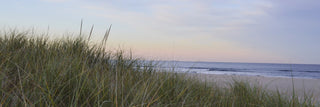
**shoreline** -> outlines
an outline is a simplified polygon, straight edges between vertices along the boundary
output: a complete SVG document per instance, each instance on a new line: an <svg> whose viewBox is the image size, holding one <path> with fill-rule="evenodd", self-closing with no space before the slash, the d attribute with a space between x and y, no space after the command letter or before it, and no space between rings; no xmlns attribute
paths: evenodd
<svg viewBox="0 0 320 107"><path fill-rule="evenodd" d="M262 75L255 75L241 74L233 74L219 73L221 74L217 73L218 74L213 73L209 73L195 72L181 72L184 73L198 74L202 74L215 75L225 75L234 76L232 75L239 76L250 76L248 77L254 76L252 77L256 76L259 77L263 77L278 78L290 78L290 79L293 77L285 76L276 76ZM316 78L306 77L295 77L293 76L294 79L311 79L320 80L320 78Z"/></svg>
<svg viewBox="0 0 320 107"><path fill-rule="evenodd" d="M193 78L194 77L202 82L206 82L209 86L212 83L214 83L220 87L227 87L231 82L231 84L235 81L242 81L247 82L251 85L254 85L262 88L267 91L277 92L277 89L280 93L290 97L293 95L293 88L294 86L295 95L299 98L304 98L304 96L313 96L314 100L316 101L320 101L320 79L304 78L296 78L276 77L256 76L235 75L217 74L204 74L196 73L198 74L190 73L186 73L186 76L189 77Z"/></svg>

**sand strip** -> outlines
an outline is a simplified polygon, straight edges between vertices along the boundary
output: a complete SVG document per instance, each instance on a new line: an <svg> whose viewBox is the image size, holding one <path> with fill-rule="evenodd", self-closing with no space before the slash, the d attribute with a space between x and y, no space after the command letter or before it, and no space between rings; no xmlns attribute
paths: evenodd
<svg viewBox="0 0 320 107"><path fill-rule="evenodd" d="M252 84L260 86L266 90L275 91L279 90L281 93L286 95L291 96L293 91L293 86L294 84L294 90L296 94L299 98L303 98L305 95L309 96L313 95L316 101L320 101L320 79L311 79L297 78L293 78L293 83L292 82L292 78L278 77L273 77L253 76L248 76L230 75L226 75L206 74L186 74L189 76L195 77L206 83L210 84L210 82L215 82L218 86L222 86L225 87L229 86L228 83L232 83L234 81L232 80L242 81L246 81Z"/></svg>

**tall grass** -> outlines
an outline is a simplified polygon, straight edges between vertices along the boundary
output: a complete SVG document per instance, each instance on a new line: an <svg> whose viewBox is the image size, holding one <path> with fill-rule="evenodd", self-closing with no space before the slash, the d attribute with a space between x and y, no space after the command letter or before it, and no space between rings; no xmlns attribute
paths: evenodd
<svg viewBox="0 0 320 107"><path fill-rule="evenodd" d="M167 72L158 72L163 70L156 64L149 61L145 61L126 56L125 51L109 52L100 45L89 45L88 41L81 38L52 40L42 37L32 37L31 33L15 32L10 32L0 34L0 106L98 106L113 106L117 107L138 106L217 106L225 107L232 106L265 106L269 107L284 106L314 106L311 100L300 101L283 96L278 93L268 92L258 87L251 86L244 82L236 82L229 88L220 88L213 84L208 86L196 79L190 78L186 78L183 74L179 74Z"/></svg>

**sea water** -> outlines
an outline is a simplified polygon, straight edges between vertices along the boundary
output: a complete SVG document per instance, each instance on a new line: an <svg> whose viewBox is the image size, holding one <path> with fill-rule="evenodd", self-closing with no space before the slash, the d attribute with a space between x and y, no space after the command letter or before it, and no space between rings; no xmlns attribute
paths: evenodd
<svg viewBox="0 0 320 107"><path fill-rule="evenodd" d="M258 76L278 77L309 78L316 79L320 79L320 65L312 64L287 64L265 63L241 63L219 62L197 62L175 61L162 61L163 67L172 69L173 67L175 72L195 73L210 74L216 74L237 75Z"/></svg>

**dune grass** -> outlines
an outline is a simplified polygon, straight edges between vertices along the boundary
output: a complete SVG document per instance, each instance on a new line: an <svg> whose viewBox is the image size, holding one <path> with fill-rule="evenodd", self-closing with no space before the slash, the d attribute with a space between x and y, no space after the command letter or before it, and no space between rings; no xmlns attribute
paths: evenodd
<svg viewBox="0 0 320 107"><path fill-rule="evenodd" d="M314 106L311 99L300 101L296 98L286 97L278 93L268 92L258 87L249 85L245 82L237 81L228 88L220 88L213 84L209 86L192 78L186 78L183 74L171 73L158 68L161 67L153 62L130 57L127 56L124 51L110 52L105 49L103 45L90 45L89 41L80 37L76 38L53 40L43 37L36 37L26 32L11 32L0 34L0 106L56 106L60 107L69 106L110 106L114 107L143 106L170 106L174 107L179 106L219 106L223 107L244 106L286 107L291 106Z"/></svg>

